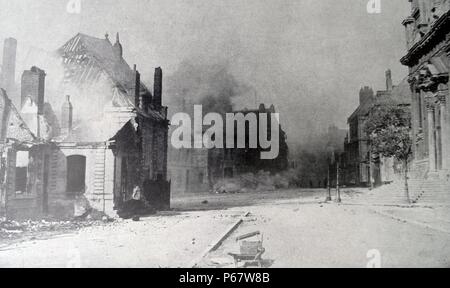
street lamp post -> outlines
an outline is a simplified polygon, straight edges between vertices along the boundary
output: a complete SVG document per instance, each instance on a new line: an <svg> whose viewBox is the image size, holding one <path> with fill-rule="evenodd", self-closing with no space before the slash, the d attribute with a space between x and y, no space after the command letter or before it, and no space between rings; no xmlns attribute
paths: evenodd
<svg viewBox="0 0 450 288"><path fill-rule="evenodd" d="M336 201L337 203L341 203L342 202L340 192L339 174L340 166L340 159L338 158L336 166L336 185L337 197Z"/></svg>
<svg viewBox="0 0 450 288"><path fill-rule="evenodd" d="M327 190L328 194L326 199L327 203L328 201L332 201L331 192L330 174L330 165L328 162L328 168L327 185Z"/></svg>

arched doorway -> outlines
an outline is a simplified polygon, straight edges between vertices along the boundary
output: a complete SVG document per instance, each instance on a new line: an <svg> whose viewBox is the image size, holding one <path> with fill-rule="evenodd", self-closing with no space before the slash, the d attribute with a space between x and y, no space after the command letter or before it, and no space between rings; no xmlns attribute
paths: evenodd
<svg viewBox="0 0 450 288"><path fill-rule="evenodd" d="M79 195L84 193L86 185L85 183L86 177L86 157L79 155L75 155L67 157L67 172L66 191L68 195L73 196Z"/></svg>

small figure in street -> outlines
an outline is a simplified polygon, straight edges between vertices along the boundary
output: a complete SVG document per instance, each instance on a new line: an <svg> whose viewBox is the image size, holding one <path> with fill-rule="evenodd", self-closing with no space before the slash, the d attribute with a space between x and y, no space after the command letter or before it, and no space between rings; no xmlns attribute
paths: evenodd
<svg viewBox="0 0 450 288"><path fill-rule="evenodd" d="M141 190L139 186L136 186L133 190L132 199L138 201L140 201L142 196Z"/></svg>
<svg viewBox="0 0 450 288"><path fill-rule="evenodd" d="M142 196L141 190L139 186L137 186L133 189L133 193L132 198L135 202L136 200L137 205L136 205L138 207L135 207L135 214L132 219L134 221L139 221L140 219L139 212L141 211L137 211L141 208L137 208L141 206L142 205L138 205L139 204L141 204Z"/></svg>

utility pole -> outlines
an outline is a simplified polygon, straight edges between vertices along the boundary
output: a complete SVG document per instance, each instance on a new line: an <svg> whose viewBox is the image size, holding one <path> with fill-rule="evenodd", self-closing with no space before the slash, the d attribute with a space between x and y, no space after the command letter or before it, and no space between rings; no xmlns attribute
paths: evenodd
<svg viewBox="0 0 450 288"><path fill-rule="evenodd" d="M341 203L342 202L340 192L339 174L340 166L340 159L338 155L337 159L338 157L336 164L336 185L337 197L336 201L337 203Z"/></svg>
<svg viewBox="0 0 450 288"><path fill-rule="evenodd" d="M328 194L326 199L327 203L328 201L332 201L331 192L330 174L330 163L328 163L328 168L327 185L327 192Z"/></svg>
<svg viewBox="0 0 450 288"><path fill-rule="evenodd" d="M370 190L373 190L374 188L374 179L372 179L373 175L373 170L372 157L372 153L370 143L369 146L369 160L368 158L369 164L369 172L368 179L370 183Z"/></svg>

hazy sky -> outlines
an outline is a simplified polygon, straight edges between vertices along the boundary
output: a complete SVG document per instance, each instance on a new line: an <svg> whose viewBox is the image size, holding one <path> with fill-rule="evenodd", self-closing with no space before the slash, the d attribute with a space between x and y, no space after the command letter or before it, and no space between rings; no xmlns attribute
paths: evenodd
<svg viewBox="0 0 450 288"><path fill-rule="evenodd" d="M19 39L19 69L25 69L23 60L26 49L33 46L54 51L79 31L102 38L107 31L114 40L116 32L120 32L126 60L131 64L137 63L144 79L151 82L154 67L161 66L167 75L174 72L181 61L186 59L203 64L226 63L236 78L253 87L258 93L258 101L276 105L281 114L281 118L291 140L296 140L307 132L308 122L323 128L333 123L346 128L346 119L357 106L358 92L361 86L368 85L379 91L384 88L384 71L388 68L392 69L395 84L406 76L407 71L398 61L405 53L404 29L400 22L409 14L409 4L407 0L382 0L382 14L368 14L366 10L367 0L150 0L82 0L81 14L69 14L66 10L67 0L0 0L0 40L10 36ZM255 97L249 97L241 102L254 106Z"/></svg>

